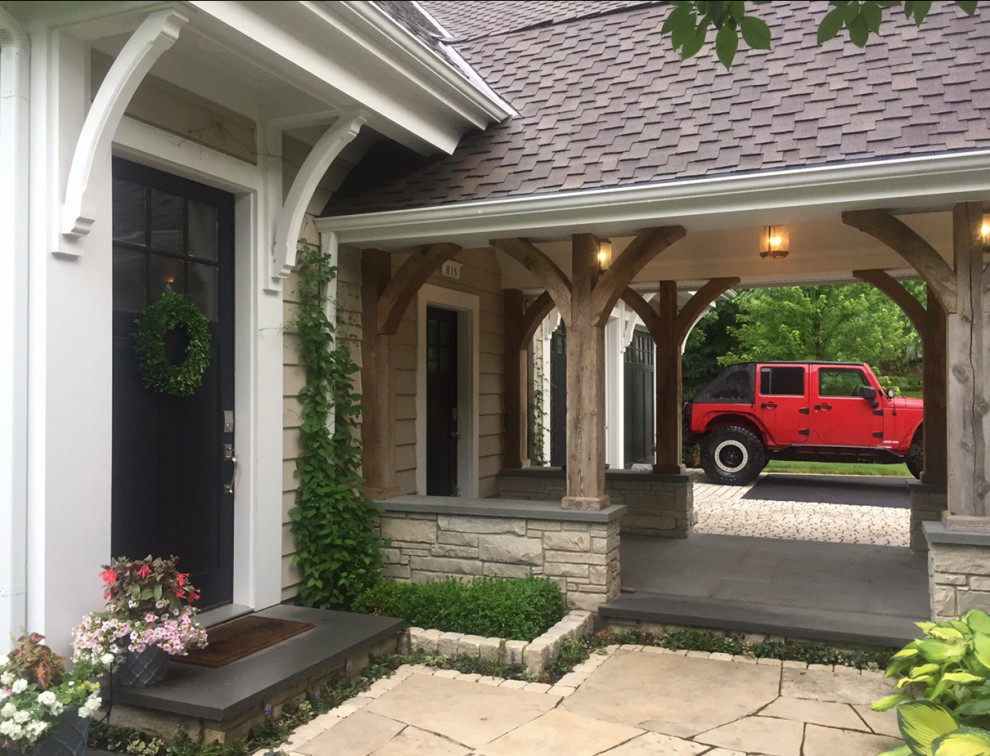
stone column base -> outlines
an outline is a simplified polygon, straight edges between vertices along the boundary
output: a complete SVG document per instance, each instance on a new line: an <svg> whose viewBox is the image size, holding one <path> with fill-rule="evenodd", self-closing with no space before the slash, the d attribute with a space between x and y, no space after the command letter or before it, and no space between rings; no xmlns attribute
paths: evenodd
<svg viewBox="0 0 990 756"><path fill-rule="evenodd" d="M932 621L938 621L957 618L974 608L990 611L990 534L948 530L941 522L924 522L923 533L927 540L928 552L930 599Z"/></svg>

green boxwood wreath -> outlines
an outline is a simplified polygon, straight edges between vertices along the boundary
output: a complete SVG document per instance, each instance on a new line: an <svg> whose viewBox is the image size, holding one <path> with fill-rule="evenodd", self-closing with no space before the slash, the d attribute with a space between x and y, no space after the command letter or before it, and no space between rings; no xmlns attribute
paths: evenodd
<svg viewBox="0 0 990 756"><path fill-rule="evenodd" d="M165 292L136 319L136 346L140 371L147 389L176 396L191 396L202 383L202 379L211 359L209 323L207 318L188 296L174 292ZM189 339L185 358L180 364L173 364L166 355L165 335L179 326L185 330Z"/></svg>

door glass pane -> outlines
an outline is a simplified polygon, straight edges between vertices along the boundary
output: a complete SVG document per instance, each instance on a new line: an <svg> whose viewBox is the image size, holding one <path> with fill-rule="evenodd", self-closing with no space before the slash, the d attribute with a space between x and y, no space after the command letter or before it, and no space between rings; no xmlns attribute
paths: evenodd
<svg viewBox="0 0 990 756"><path fill-rule="evenodd" d="M152 254L149 258L149 303L153 303L166 291L172 291L182 293L186 292L182 273L183 263L179 260L162 257Z"/></svg>
<svg viewBox="0 0 990 756"><path fill-rule="evenodd" d="M143 311L146 306L145 265L146 255L142 252L137 252L123 248L115 247L113 251L113 302L115 310L138 312Z"/></svg>
<svg viewBox="0 0 990 756"><path fill-rule="evenodd" d="M115 241L142 245L146 245L145 232L146 188L122 179L113 179L113 237Z"/></svg>
<svg viewBox="0 0 990 756"><path fill-rule="evenodd" d="M154 250L175 254L183 254L183 202L181 198L156 189L151 189L151 245Z"/></svg>
<svg viewBox="0 0 990 756"><path fill-rule="evenodd" d="M189 244L188 255L215 261L217 257L217 250L218 216L216 207L193 201L189 201L188 206L188 238Z"/></svg>
<svg viewBox="0 0 990 756"><path fill-rule="evenodd" d="M219 321L217 268L211 266L189 263L189 294L195 304L200 308L210 321Z"/></svg>

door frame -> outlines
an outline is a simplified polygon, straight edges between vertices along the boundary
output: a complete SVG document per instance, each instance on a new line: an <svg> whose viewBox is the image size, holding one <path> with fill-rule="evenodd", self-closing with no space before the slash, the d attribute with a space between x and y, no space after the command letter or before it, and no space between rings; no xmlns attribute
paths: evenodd
<svg viewBox="0 0 990 756"><path fill-rule="evenodd" d="M125 117L114 139L113 155L234 193L234 332L235 417L234 448L239 462L235 471L234 511L233 607L261 609L281 602L284 567L283 550L283 523L286 506L283 500L283 408L282 403L283 355L283 303L281 292L264 291L270 280L267 262L266 196L270 205L281 204L281 170L264 163L256 166L188 141L178 140L168 133ZM283 502L282 506L254 506L255 501Z"/></svg>
<svg viewBox="0 0 990 756"><path fill-rule="evenodd" d="M417 337L416 362L416 493L426 495L426 306L433 306L458 312L458 417L459 437L457 447L458 462L457 483L460 497L475 498L479 497L479 429L478 425L480 352L479 347L479 326L480 304L476 295L426 284L417 293L416 316Z"/></svg>

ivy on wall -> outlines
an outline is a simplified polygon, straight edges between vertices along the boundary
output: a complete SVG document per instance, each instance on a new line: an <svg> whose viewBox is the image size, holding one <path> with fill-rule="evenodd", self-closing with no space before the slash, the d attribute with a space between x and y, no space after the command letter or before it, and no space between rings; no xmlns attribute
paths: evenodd
<svg viewBox="0 0 990 756"><path fill-rule="evenodd" d="M299 335L306 380L299 396L302 405L301 450L297 465L299 480L295 506L290 512L297 551L295 559L303 576L298 599L303 605L324 608L349 608L357 596L378 582L382 573L381 539L374 533L378 515L363 491L363 480L359 473L362 452L354 433L360 412L359 397L353 390L353 375L358 371L347 348L337 343L335 323L326 315L327 287L338 273L325 252L302 241L296 258L299 277L299 310L292 323Z"/></svg>

